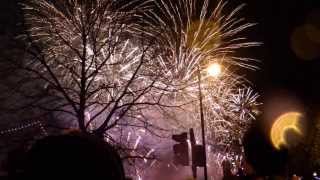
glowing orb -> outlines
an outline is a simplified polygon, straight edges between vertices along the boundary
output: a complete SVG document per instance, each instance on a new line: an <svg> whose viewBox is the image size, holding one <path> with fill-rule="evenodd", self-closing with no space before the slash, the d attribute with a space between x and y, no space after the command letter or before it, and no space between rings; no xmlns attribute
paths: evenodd
<svg viewBox="0 0 320 180"><path fill-rule="evenodd" d="M270 137L273 144L276 149L280 149L281 147L281 145L288 145L285 136L286 138L286 133L288 130L292 130L296 133L301 136L302 134L302 129L299 122L301 117L302 117L302 114L298 112L288 112L290 113L286 113L277 118L273 124L271 130Z"/></svg>
<svg viewBox="0 0 320 180"><path fill-rule="evenodd" d="M217 63L213 63L215 64L211 64L207 69L208 74L213 77L216 77L220 75L221 73L221 65Z"/></svg>

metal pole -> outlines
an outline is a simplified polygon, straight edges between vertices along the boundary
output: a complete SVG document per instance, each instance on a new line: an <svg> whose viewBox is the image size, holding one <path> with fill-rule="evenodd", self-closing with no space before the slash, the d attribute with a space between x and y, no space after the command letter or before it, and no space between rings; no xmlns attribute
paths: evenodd
<svg viewBox="0 0 320 180"><path fill-rule="evenodd" d="M205 132L205 125L204 120L203 107L202 100L201 83L201 73L199 65L198 66L198 84L199 96L200 112L201 125L202 135L203 152L204 162L204 176L205 180L208 180L207 167L206 150Z"/></svg>

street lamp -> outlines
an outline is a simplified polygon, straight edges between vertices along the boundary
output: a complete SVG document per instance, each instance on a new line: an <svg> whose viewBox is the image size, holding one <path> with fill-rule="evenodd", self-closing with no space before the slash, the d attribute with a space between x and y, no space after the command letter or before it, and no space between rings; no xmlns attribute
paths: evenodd
<svg viewBox="0 0 320 180"><path fill-rule="evenodd" d="M207 167L206 154L206 150L205 131L205 126L203 109L203 105L202 101L203 97L202 98L201 81L201 72L200 65L198 65L198 86L199 96L200 114L201 125L202 137L203 150L204 164L204 176L205 180L208 180ZM212 63L214 64L209 65L207 69L207 74L208 72L209 76L216 77L220 75L221 73L221 65L217 63Z"/></svg>
<svg viewBox="0 0 320 180"><path fill-rule="evenodd" d="M212 63L214 64L209 65L207 69L207 71L208 75L214 77L218 77L221 73L222 69L220 64L216 63Z"/></svg>

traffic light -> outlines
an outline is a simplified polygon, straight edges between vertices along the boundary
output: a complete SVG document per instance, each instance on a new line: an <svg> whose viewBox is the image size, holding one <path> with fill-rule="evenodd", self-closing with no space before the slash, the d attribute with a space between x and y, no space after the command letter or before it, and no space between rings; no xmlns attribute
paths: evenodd
<svg viewBox="0 0 320 180"><path fill-rule="evenodd" d="M191 151L192 149L192 165L196 167L204 167L205 165L205 160L203 155L204 153L204 146L202 145L197 145L195 139L193 128L191 128L190 131Z"/></svg>
<svg viewBox="0 0 320 180"><path fill-rule="evenodd" d="M191 148L192 154L192 169L193 177L196 178L197 176L197 167L204 167L205 165L205 158L203 154L204 154L204 146L202 145L197 145L196 142L193 128L192 127L189 131L190 135Z"/></svg>
<svg viewBox="0 0 320 180"><path fill-rule="evenodd" d="M203 145L196 145L192 147L192 160L193 166L200 167L204 167L205 165L205 160L203 155L204 153L204 149Z"/></svg>
<svg viewBox="0 0 320 180"><path fill-rule="evenodd" d="M187 166L189 165L189 152L187 140L188 138L188 134L186 133L181 133L183 134L174 135L173 134L172 139L179 143L174 145L173 144L174 159L175 160L173 160L176 165L180 165Z"/></svg>

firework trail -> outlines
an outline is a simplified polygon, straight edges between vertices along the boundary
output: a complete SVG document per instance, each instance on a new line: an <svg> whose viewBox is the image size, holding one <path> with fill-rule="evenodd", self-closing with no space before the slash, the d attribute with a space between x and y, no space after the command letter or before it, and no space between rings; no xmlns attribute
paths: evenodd
<svg viewBox="0 0 320 180"><path fill-rule="evenodd" d="M238 18L237 13L243 8L243 4L226 15L222 13L227 3L221 1L214 5L208 0L200 1L192 0L170 1L158 0L154 1L156 10L146 12L143 20L144 26L137 30L150 32L146 35L155 42L161 53L153 63L161 70L162 78L157 85L161 87L170 87L166 101L170 101L171 107L164 110L169 119L173 119L177 122L176 126L195 127L199 126L198 105L198 87L197 70L199 67L202 71L201 87L203 91L205 111L205 118L207 122L207 139L214 144L231 145L233 142L241 140L244 133L256 113L257 101L258 95L246 86L246 82L244 78L234 73L238 67L242 67L250 69L257 69L251 62L256 60L237 56L236 52L240 49L259 45L259 43L253 42L248 42L245 37L242 37L238 34L255 24L245 22L243 18ZM215 63L221 64L224 68L222 74L217 77L210 77L205 69L210 65ZM210 8L215 5L214 9ZM202 2L202 6L198 5Z"/></svg>
<svg viewBox="0 0 320 180"><path fill-rule="evenodd" d="M243 18L238 18L237 13L243 8L243 4L239 6L227 15L223 14L223 10L227 3L220 1L212 11L208 0L202 1L202 6L197 5L201 1L193 0L169 1L160 0L154 2L156 5L155 11L146 12L142 28L137 27L136 31L145 31L149 32L146 36L157 42L157 47L161 53L156 59L154 63L161 70L162 78L157 85L160 87L170 87L165 101L170 102L170 108L161 108L159 114L163 115L163 119L173 120L169 126L178 130L194 127L198 128L198 137L200 137L199 116L198 108L197 104L198 100L198 89L197 68L203 69L201 87L203 91L206 126L206 135L209 146L208 148L217 148L208 159L211 164L218 163L221 168L221 163L226 159L234 163L242 158L233 158L242 156L243 150L241 149L243 136L258 112L257 107L259 104L257 100L259 96L250 87L246 86L246 80L241 76L234 73L240 67L254 70L257 68L253 65L256 60L242 57L238 57L236 52L242 48L246 48L259 45L259 43L253 42L248 42L245 37L242 37L238 34L255 24L245 22ZM214 63L222 64L224 68L222 74L214 78L210 77L205 70L209 65ZM214 154L218 152L223 154L220 158Z"/></svg>
<svg viewBox="0 0 320 180"><path fill-rule="evenodd" d="M107 0L83 1L78 0L58 1L54 4L45 0L31 1L24 6L26 24L29 34L24 39L31 39L33 45L41 48L41 54L33 54L33 49L28 49L31 56L25 59L24 68L34 77L41 79L40 83L50 96L54 97L51 104L46 101L39 101L42 110L52 111L62 114L63 122L77 121L79 108L82 104L85 127L87 132L94 132L104 126L106 141L118 146L122 155L143 156L139 164L153 166L155 162L147 160L159 150L159 142L155 142L154 137L168 137L172 134L193 127L199 137L199 129L198 86L197 72L199 68L202 77L201 82L206 125L206 136L212 156L208 156L210 162L223 161L225 157L242 153L236 147L242 147L242 137L257 113L258 96L247 84L246 80L236 73L239 68L256 69L255 60L238 56L237 53L240 49L260 45L255 42L249 42L239 33L254 25L237 16L243 5L238 7L228 14L223 11L227 3L222 1L212 5L209 0L158 0L122 2ZM216 77L211 77L206 70L209 65L214 63L222 65L221 74ZM134 171L141 178L141 168ZM86 101L80 98L82 94ZM141 145L148 147L140 149ZM145 129L141 135L141 129Z"/></svg>

